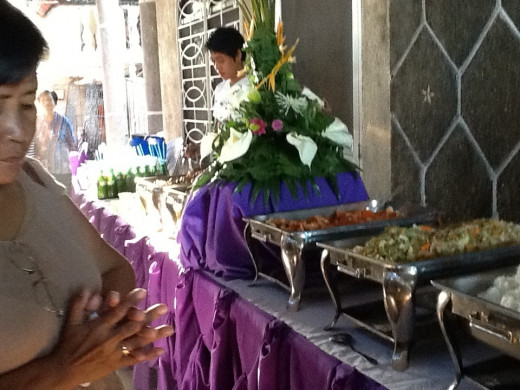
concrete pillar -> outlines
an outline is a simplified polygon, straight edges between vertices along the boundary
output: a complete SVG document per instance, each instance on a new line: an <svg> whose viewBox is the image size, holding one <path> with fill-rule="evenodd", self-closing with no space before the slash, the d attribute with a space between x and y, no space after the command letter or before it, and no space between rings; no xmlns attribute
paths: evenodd
<svg viewBox="0 0 520 390"><path fill-rule="evenodd" d="M178 0L156 0L157 30L159 54L160 76L163 119L163 127L168 141L174 138L182 136L182 115L181 92L181 79L179 65L179 55L177 37L177 20L176 7L178 7Z"/></svg>
<svg viewBox="0 0 520 390"><path fill-rule="evenodd" d="M363 169L361 174L367 190L371 197L375 199L388 199L397 189L391 189L391 124L390 101L390 55L389 0L355 0L358 6L361 29L362 92L361 111L361 132L360 147L361 151L360 162Z"/></svg>
<svg viewBox="0 0 520 390"><path fill-rule="evenodd" d="M126 43L123 11L119 6L119 0L96 0L99 22L99 28L100 42L103 66L103 97L105 114L106 140L107 144L112 146L124 144L127 140L128 136L127 100L125 78L125 63L124 65Z"/></svg>
<svg viewBox="0 0 520 390"><path fill-rule="evenodd" d="M154 134L163 130L163 122L160 75L157 28L156 9L156 4L154 0L140 0L139 8L140 10L140 21L142 41L143 57L143 70L145 83L145 87L147 110L147 116L148 130L149 134Z"/></svg>

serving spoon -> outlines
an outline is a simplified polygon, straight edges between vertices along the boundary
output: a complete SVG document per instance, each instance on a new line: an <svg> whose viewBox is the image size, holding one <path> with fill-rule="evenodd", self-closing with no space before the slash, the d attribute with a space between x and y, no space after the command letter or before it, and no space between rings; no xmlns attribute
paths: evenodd
<svg viewBox="0 0 520 390"><path fill-rule="evenodd" d="M353 351L357 353L363 357L369 362L374 365L378 365L378 361L374 358L360 351L353 346L353 338L351 334L347 333L339 333L328 337L331 342L350 347Z"/></svg>

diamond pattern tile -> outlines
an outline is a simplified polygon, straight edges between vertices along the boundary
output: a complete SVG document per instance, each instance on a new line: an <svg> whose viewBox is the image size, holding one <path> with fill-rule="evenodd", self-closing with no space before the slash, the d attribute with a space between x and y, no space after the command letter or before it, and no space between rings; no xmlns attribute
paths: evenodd
<svg viewBox="0 0 520 390"><path fill-rule="evenodd" d="M420 26L422 9L420 1L408 0L391 0L390 15L390 32L392 39L392 49L390 53L391 69L393 69L399 59L405 52L416 30Z"/></svg>
<svg viewBox="0 0 520 390"><path fill-rule="evenodd" d="M510 221L520 221L520 209L519 205L520 197L519 185L520 181L520 154L517 154L500 176L497 185L498 198L497 207L498 214L500 218Z"/></svg>
<svg viewBox="0 0 520 390"><path fill-rule="evenodd" d="M492 183L487 173L484 163L469 141L462 129L457 126L433 161L426 174L426 201L427 205L444 212L449 221L459 221L479 217L492 217Z"/></svg>
<svg viewBox="0 0 520 390"><path fill-rule="evenodd" d="M420 158L423 162L429 158L448 128L456 112L457 104L457 92L455 74L447 60L433 40L429 33L423 30L398 71L392 80L391 91L391 110L398 119L404 131Z"/></svg>
<svg viewBox="0 0 520 390"><path fill-rule="evenodd" d="M424 203L445 211L454 220L494 216L520 222L520 208L518 204L520 181L520 71L520 0L390 0L390 50L392 62L391 99L391 111L399 126L392 125L392 190L407 187L401 196L411 200L421 199ZM458 125L467 127L457 127L445 141L452 120L462 120ZM428 104L421 105L418 99L418 90L422 92ZM414 41L414 33L417 29L418 17L421 34ZM420 157L421 163L412 158L414 154ZM421 169L425 171L425 178L420 175ZM421 20L421 13L425 14L425 21ZM405 143L408 139L412 149Z"/></svg>
<svg viewBox="0 0 520 390"><path fill-rule="evenodd" d="M392 167L400 167L397 169L392 169L392 180L394 193L393 200L397 202L404 201L410 201L416 204L421 204L420 189L420 168L415 161L410 150L400 134L393 126L391 138L391 145L392 149L391 160Z"/></svg>
<svg viewBox="0 0 520 390"><path fill-rule="evenodd" d="M517 29L520 29L520 1L516 0L502 0L502 5L505 11L515 24Z"/></svg>
<svg viewBox="0 0 520 390"><path fill-rule="evenodd" d="M519 69L520 59L520 40L509 27L502 20L498 19L489 32L464 75L462 79L462 113L476 139L492 166L496 169L520 140L520 73Z"/></svg>
<svg viewBox="0 0 520 390"><path fill-rule="evenodd" d="M490 18L496 2L495 0L478 0L478 8L473 0L426 0L425 4L426 8L426 19L430 26L450 56L457 66L461 66L473 47L477 42L480 34L485 25Z"/></svg>

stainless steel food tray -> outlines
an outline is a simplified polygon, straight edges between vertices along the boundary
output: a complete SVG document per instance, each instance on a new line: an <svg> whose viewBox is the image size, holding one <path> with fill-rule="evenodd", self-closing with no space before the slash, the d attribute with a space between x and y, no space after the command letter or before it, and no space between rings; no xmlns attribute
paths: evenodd
<svg viewBox="0 0 520 390"><path fill-rule="evenodd" d="M162 187L161 198L161 216L163 223L167 220L175 225L177 224L181 217L188 198L190 194L190 187L185 184L175 184Z"/></svg>
<svg viewBox="0 0 520 390"><path fill-rule="evenodd" d="M157 176L155 177L136 177L136 191L138 194L147 214L157 217L163 228L163 230L167 230L173 234L176 230L176 225L184 209L188 197L190 193L190 186L187 184L167 184L171 176Z"/></svg>
<svg viewBox="0 0 520 390"><path fill-rule="evenodd" d="M162 186L166 184L167 176L161 176L159 177L135 177L136 193L138 194L147 215L151 215L156 216L160 219L159 215L161 190Z"/></svg>
<svg viewBox="0 0 520 390"><path fill-rule="evenodd" d="M397 370L405 370L408 366L408 355L415 325L416 297L416 289L421 286L429 285L431 279L445 278L456 275L472 273L518 263L520 259L520 246L503 247L484 251L468 253L401 264L391 264L354 252L352 248L357 244L361 244L371 237L366 237L355 243L351 240L346 240L327 243L317 243L323 250L321 264L323 275L336 309L336 313L331 325L333 327L341 314L345 315L374 333L394 343L394 350L392 358L392 366ZM338 287L333 282L333 275L337 272L361 279L366 279L381 284L383 302L387 317L391 327L391 333L382 332L368 324L361 324L344 310L338 291Z"/></svg>
<svg viewBox="0 0 520 390"><path fill-rule="evenodd" d="M517 266L509 266L475 274L440 280L432 281L433 285L441 291L438 298L437 307L437 316L455 367L456 377L452 388L457 386L464 373L462 355L453 330L453 325L449 326L447 312L451 313L463 319L464 323L472 336L508 355L520 360L520 312L510 309L498 304L479 297L479 294L484 292L493 285L494 278L503 275L511 275L516 273ZM520 263L520 256L517 262Z"/></svg>
<svg viewBox="0 0 520 390"><path fill-rule="evenodd" d="M281 229L267 223L269 219L303 220L313 216L329 216L335 211L352 211L369 209L375 212L385 209L387 205L375 200L317 208L253 216L245 219L246 225L244 235L249 248L255 269L256 277L261 276L283 285L279 279L275 279L259 270L257 255L253 239L280 247L280 258L290 286L284 285L291 293L287 305L287 311L298 311L305 280L305 267L302 260L303 252L316 247L316 241L329 241L343 238L369 234L381 231L388 225L395 225L406 226L414 224L432 223L437 220L438 214L432 210L417 205L409 204L393 207L395 211L399 211L403 217L386 220L334 227L325 229L294 232Z"/></svg>

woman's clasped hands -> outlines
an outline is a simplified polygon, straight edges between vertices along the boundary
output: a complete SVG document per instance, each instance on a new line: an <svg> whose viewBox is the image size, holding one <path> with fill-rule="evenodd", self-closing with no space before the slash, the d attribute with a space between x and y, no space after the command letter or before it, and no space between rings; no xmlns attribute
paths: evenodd
<svg viewBox="0 0 520 390"><path fill-rule="evenodd" d="M160 348L153 347L152 342L170 336L174 333L173 327L168 325L153 328L149 324L168 312L167 305L159 304L152 306L144 311L138 309L136 305L145 298L147 292L143 289L135 289L122 299L118 293L110 292L103 300L99 294L85 291L74 297L71 302L58 345L48 358L53 360L66 377L70 378L70 384L75 386L79 383L95 381L124 366L129 366L156 358L165 351Z"/></svg>

